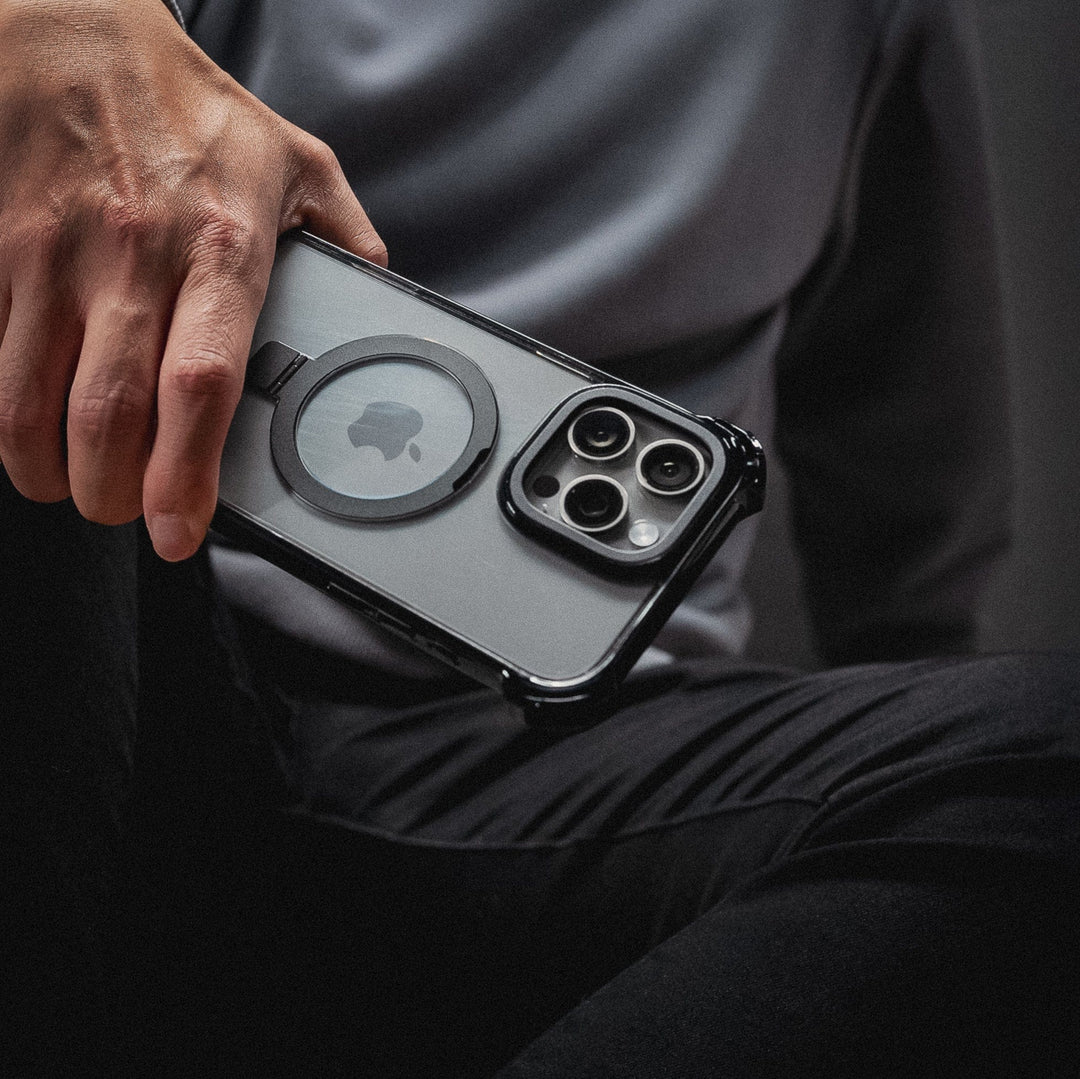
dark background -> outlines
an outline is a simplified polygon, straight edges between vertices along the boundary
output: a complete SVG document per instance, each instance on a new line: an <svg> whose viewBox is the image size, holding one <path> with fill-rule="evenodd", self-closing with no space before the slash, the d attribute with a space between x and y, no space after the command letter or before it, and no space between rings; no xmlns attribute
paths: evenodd
<svg viewBox="0 0 1080 1079"><path fill-rule="evenodd" d="M1080 648L1080 238L1080 5L1071 0L978 0L991 151L994 158L1008 326L1016 485L1014 548L988 593L982 624L982 648L995 650L1016 649ZM750 653L757 658L806 665L814 664L804 616L796 604L778 606L775 597L798 592L799 582L786 534L786 502L782 478L770 460L770 495L759 551L747 583L759 614Z"/></svg>

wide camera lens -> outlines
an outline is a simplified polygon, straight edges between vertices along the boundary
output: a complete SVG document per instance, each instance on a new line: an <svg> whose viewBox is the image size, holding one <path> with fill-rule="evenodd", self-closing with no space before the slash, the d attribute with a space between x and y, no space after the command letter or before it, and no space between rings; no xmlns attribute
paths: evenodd
<svg viewBox="0 0 1080 1079"><path fill-rule="evenodd" d="M561 515L568 524L583 532L601 532L613 527L626 515L628 499L625 489L616 481L607 476L593 475L579 478L565 488L560 505Z"/></svg>
<svg viewBox="0 0 1080 1079"><path fill-rule="evenodd" d="M637 477L642 486L656 494L671 496L682 494L694 488L701 480L706 469L703 455L693 446L685 441L674 439L666 439L652 443L642 451L637 462Z"/></svg>
<svg viewBox="0 0 1080 1079"><path fill-rule="evenodd" d="M594 460L607 460L622 454L633 442L635 431L634 423L627 414L613 407L597 407L584 412L573 421L568 432L568 439L572 450L580 456Z"/></svg>

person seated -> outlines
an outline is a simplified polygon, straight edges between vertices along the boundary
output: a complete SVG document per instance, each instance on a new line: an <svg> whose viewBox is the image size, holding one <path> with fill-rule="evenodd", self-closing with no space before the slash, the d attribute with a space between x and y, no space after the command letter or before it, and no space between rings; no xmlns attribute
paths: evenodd
<svg viewBox="0 0 1080 1079"><path fill-rule="evenodd" d="M250 5L228 0L0 0L0 652L0 783L5 930L0 1061L13 1074L249 1074L415 1076L1065 1075L1075 1066L1080 684L1075 656L973 655L977 599L1008 538L1002 348L990 196L968 24L958 3L633 2L378 5L356 0ZM280 233L300 226L457 300L699 412L723 416L755 432L789 471L796 536L823 670L804 672L746 663L749 613L739 585L755 529L742 525L665 628L610 717L560 738L527 728L497 696L388 643L351 614L227 545L207 551L221 456Z"/></svg>

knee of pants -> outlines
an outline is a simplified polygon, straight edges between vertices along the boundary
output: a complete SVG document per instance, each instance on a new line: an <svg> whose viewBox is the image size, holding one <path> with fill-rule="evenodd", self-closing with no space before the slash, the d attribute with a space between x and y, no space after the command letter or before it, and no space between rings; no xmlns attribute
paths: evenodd
<svg viewBox="0 0 1080 1079"><path fill-rule="evenodd" d="M959 713L971 723L966 736L980 752L1035 755L1080 754L1080 655L1061 653L1018 653L976 657L955 669L950 697L959 707Z"/></svg>
<svg viewBox="0 0 1080 1079"><path fill-rule="evenodd" d="M901 845L907 858L939 859L959 872L1019 859L1067 868L1075 875L1080 862L1080 656L1049 653L976 657L959 663L914 665L906 693L893 703L897 710L888 726L862 731L857 763L829 793L820 814L807 827L798 845L803 849L838 844L875 844L896 854Z"/></svg>

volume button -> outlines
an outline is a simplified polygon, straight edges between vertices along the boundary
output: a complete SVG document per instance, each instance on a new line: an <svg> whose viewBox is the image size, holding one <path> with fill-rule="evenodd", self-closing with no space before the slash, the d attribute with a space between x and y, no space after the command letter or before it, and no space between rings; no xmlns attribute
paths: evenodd
<svg viewBox="0 0 1080 1079"><path fill-rule="evenodd" d="M374 606L371 602L356 595L343 586L331 582L326 585L326 592L333 597L344 602L384 628L400 636L410 639L415 638L415 631L408 623Z"/></svg>
<svg viewBox="0 0 1080 1079"><path fill-rule="evenodd" d="M329 582L325 588L327 594L336 599L374 619L379 618L379 612L366 601L347 589L334 582Z"/></svg>

